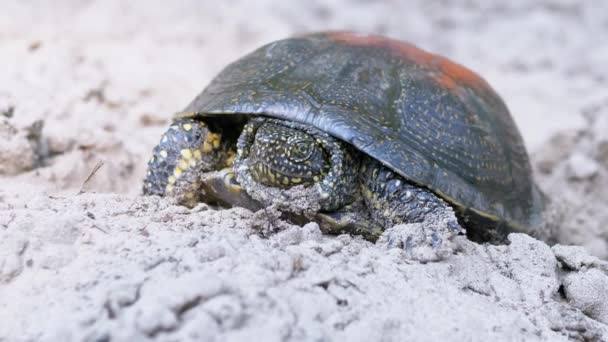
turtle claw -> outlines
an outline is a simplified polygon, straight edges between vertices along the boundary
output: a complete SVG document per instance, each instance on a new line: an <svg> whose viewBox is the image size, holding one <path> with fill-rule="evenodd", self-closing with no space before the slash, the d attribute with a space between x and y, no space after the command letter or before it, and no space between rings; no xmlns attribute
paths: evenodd
<svg viewBox="0 0 608 342"><path fill-rule="evenodd" d="M403 250L410 258L413 257L414 249L414 245L412 236L407 236L404 242Z"/></svg>
<svg viewBox="0 0 608 342"><path fill-rule="evenodd" d="M389 234L387 238L388 239L387 244L387 249L400 248L401 248L402 242L398 237L397 234Z"/></svg>
<svg viewBox="0 0 608 342"><path fill-rule="evenodd" d="M454 231L459 235L465 235L466 233L466 229L465 229L456 221L450 221L447 223L447 227Z"/></svg>
<svg viewBox="0 0 608 342"><path fill-rule="evenodd" d="M440 235L435 231L434 230L431 234L431 245L435 250L439 250L442 244L442 239Z"/></svg>

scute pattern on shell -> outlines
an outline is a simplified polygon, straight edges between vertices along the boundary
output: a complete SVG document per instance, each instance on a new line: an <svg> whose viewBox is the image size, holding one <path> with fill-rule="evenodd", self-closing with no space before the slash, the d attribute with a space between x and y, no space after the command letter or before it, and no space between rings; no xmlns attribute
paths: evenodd
<svg viewBox="0 0 608 342"><path fill-rule="evenodd" d="M270 43L229 65L212 82L184 111L206 116L230 114L266 115L311 125L351 144L384 164L414 183L432 190L458 208L508 223L513 228L531 227L540 223L543 206L541 194L534 183L527 153L520 134L503 102L484 80L471 71L443 57L431 54L406 43L377 36L364 36L349 32L313 34Z"/></svg>

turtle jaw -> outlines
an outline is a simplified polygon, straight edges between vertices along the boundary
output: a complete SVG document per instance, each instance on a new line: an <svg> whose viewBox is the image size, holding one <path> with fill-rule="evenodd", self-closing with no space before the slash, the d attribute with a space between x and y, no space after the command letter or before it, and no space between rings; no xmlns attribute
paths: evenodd
<svg viewBox="0 0 608 342"><path fill-rule="evenodd" d="M315 179L301 175L291 175L260 160L252 159L249 167L252 175L255 180L262 184L279 188L284 189L299 185L306 187L312 186L315 182ZM319 177L316 177L316 181L318 181Z"/></svg>

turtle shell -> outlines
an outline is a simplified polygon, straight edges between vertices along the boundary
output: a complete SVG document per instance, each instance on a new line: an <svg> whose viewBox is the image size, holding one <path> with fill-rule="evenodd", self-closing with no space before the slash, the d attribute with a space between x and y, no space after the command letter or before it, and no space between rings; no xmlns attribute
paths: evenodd
<svg viewBox="0 0 608 342"><path fill-rule="evenodd" d="M277 41L261 47L226 67L185 109L180 116L228 116L235 119L250 115L264 115L308 124L351 144L417 185L428 188L449 202L462 213L472 213L485 219L505 223L513 229L525 231L541 222L542 196L533 180L529 159L521 136L506 106L486 81L470 70L443 57L426 52L408 43L373 35L364 35L348 32L325 32Z"/></svg>

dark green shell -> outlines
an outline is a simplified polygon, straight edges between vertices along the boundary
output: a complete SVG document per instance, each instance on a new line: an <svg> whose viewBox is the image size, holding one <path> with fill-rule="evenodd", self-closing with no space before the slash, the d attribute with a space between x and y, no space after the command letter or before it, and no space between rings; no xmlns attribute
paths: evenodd
<svg viewBox="0 0 608 342"><path fill-rule="evenodd" d="M541 223L542 197L533 181L529 160L522 138L504 103L486 82L471 71L443 57L427 53L410 44L378 36L368 36L345 32L335 32L297 37L270 43L229 65L211 83L183 112L181 116L244 115L265 115L309 124L353 145L416 184L429 188L461 210L504 223L517 230L524 230Z"/></svg>

